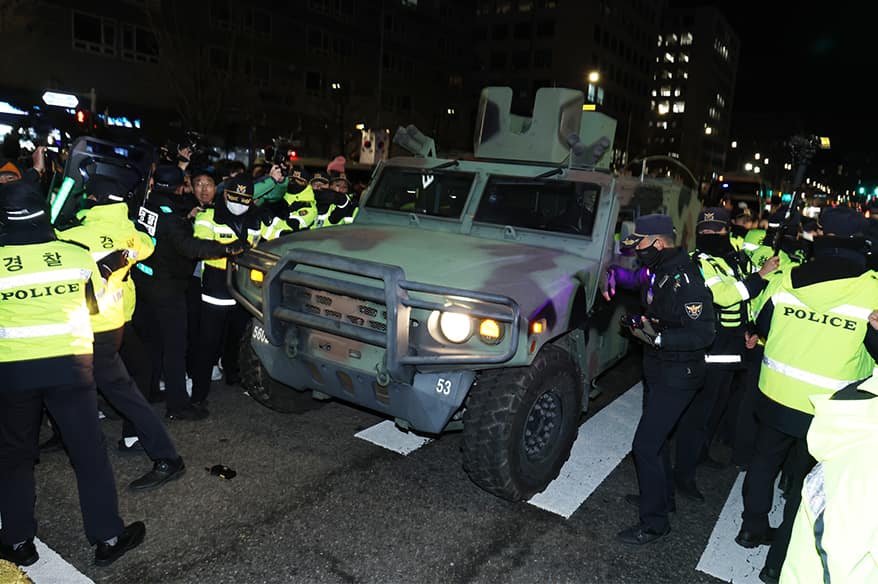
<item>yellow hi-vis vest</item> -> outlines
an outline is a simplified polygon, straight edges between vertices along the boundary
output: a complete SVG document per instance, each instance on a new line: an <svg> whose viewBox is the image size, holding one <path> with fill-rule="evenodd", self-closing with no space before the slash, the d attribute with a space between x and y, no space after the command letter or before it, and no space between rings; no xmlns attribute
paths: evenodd
<svg viewBox="0 0 878 584"><path fill-rule="evenodd" d="M869 324L868 317L878 299L878 273L867 272L858 277L827 281L793 289L789 271L771 281L765 291L766 298L771 300L774 306L769 332L766 342L759 380L760 390L773 401L807 414L815 413L809 396L833 393L870 374L875 364L863 344Z"/></svg>
<svg viewBox="0 0 878 584"><path fill-rule="evenodd" d="M196 215L193 233L196 238L217 241L224 244L232 243L239 238L228 225L217 223L214 218L214 208L209 208ZM268 240L277 238L286 228L285 221L275 217L271 223L263 226L259 229L248 229L247 238L248 244L255 246L261 239ZM217 258L219 259L204 260L204 266L210 266L217 269L225 270L227 266L227 258Z"/></svg>
<svg viewBox="0 0 878 584"><path fill-rule="evenodd" d="M52 241L41 244L0 246L0 363L4 363L78 355L89 355L93 353L93 338L86 291L87 285L90 281L98 301L104 295L104 285L94 261L88 251L74 244L61 241Z"/></svg>
<svg viewBox="0 0 878 584"><path fill-rule="evenodd" d="M95 333L108 331L122 327L130 318L133 308L133 298L126 300L125 295L134 293L133 281L128 274L133 264L150 256L153 252L155 247L151 239L146 233L139 231L128 217L128 208L125 202L103 205L98 205L80 212L76 215L83 222L78 226L55 233L60 239L76 242L88 248L95 262L99 264L107 256L120 252L124 257L124 262L110 274L100 274L105 280L106 292L99 301L99 313L92 316L92 328Z"/></svg>
<svg viewBox="0 0 878 584"><path fill-rule="evenodd" d="M290 206L296 203L303 203L297 209L291 210L286 222L291 229L298 230L310 229L316 220L318 215L314 193L312 188L309 184L300 193L285 193L284 198L285 203Z"/></svg>
<svg viewBox="0 0 878 584"><path fill-rule="evenodd" d="M748 274L738 274L734 268L723 258L700 253L692 256L699 265L706 285L711 290L717 320L722 327L733 328L746 324L749 320L749 307L750 293L743 281L738 277L744 277Z"/></svg>
<svg viewBox="0 0 878 584"><path fill-rule="evenodd" d="M875 488L878 477L875 462L875 453L878 448L878 397L855 400L832 400L822 395L812 397L815 413L807 435L808 450L818 463L805 479L802 491L802 500L797 513L780 579L780 584L878 583L878 508L875 504ZM858 385L858 390L878 395L878 367L871 378Z"/></svg>

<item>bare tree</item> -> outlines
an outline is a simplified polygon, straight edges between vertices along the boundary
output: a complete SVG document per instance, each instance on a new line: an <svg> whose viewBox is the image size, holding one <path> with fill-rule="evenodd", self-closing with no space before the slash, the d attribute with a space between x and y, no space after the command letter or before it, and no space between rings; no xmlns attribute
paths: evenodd
<svg viewBox="0 0 878 584"><path fill-rule="evenodd" d="M210 32L204 17L204 12L199 12L189 3L170 0L153 0L147 4L146 10L150 26L157 42L161 57L161 66L167 82L176 95L176 108L182 119L189 128L206 133L214 130L227 105L227 98L235 72L235 57L238 37L230 11L228 21L228 33L220 47L211 42ZM196 20L188 11L193 11L200 17Z"/></svg>

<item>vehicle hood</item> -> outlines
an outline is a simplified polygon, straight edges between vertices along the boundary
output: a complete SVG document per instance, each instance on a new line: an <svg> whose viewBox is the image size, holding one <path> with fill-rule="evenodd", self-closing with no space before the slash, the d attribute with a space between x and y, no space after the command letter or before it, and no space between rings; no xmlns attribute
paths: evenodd
<svg viewBox="0 0 878 584"><path fill-rule="evenodd" d="M530 317L547 306L548 298L560 314L566 313L573 293L588 276L595 273L594 262L579 255L561 250L450 233L400 227L347 225L296 233L259 246L262 250L282 256L290 249L306 250L398 266L404 270L406 279L410 281L503 295L507 296L519 303L523 316ZM594 245L583 240L582 246Z"/></svg>

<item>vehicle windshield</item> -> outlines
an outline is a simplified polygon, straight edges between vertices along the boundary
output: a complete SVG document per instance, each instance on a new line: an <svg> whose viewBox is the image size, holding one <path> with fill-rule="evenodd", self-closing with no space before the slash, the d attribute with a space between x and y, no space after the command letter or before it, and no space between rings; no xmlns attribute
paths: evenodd
<svg viewBox="0 0 878 584"><path fill-rule="evenodd" d="M588 236L592 234L600 189L600 185L559 180L547 180L497 176L491 178L486 186L474 220L480 222L531 229Z"/></svg>
<svg viewBox="0 0 878 584"><path fill-rule="evenodd" d="M450 171L432 171L420 169L385 168L381 174L366 203L366 207L373 208L422 214L439 217L457 218L461 215L475 177L475 174Z"/></svg>

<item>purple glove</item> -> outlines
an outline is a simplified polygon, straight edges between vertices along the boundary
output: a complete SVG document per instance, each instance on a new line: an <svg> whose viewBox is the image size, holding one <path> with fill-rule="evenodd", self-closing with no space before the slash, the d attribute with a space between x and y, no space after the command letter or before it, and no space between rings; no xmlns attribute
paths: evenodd
<svg viewBox="0 0 878 584"><path fill-rule="evenodd" d="M651 282L652 275L648 268L642 267L635 270L631 270L618 265L610 265L607 270L602 285L602 292L606 300L610 300L614 296L617 287L628 290L636 290L645 285L649 285Z"/></svg>

